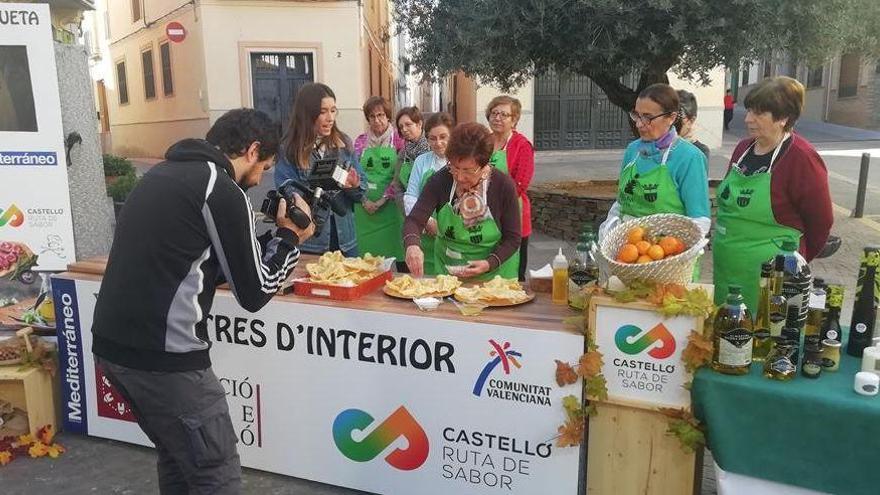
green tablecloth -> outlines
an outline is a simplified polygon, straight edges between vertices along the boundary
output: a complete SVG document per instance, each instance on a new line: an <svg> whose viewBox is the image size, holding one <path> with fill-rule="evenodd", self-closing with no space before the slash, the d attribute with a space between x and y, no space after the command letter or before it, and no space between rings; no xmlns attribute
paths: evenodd
<svg viewBox="0 0 880 495"><path fill-rule="evenodd" d="M866 397L853 392L854 374L860 370L860 360L846 355L842 348L843 358L838 372L824 372L816 381L799 376L788 382L779 382L762 377L762 364L753 363L750 375L730 376L717 373L708 368L700 369L693 380L692 396L695 415L707 426L709 446L718 465L726 471L836 494L880 494L880 396Z"/></svg>

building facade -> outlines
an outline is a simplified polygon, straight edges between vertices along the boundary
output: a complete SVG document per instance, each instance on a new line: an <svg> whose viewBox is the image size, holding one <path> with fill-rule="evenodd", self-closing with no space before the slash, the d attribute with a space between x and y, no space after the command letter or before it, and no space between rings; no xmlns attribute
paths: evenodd
<svg viewBox="0 0 880 495"><path fill-rule="evenodd" d="M230 109L249 106L265 111L284 127L288 120L294 96L300 87L309 82L327 83L336 93L340 128L353 136L361 132L366 124L360 106L369 95L380 95L396 101L399 61L394 55L389 0L342 1L230 0L97 0L96 10L84 24L94 50L92 72L106 151L126 156L161 157L169 146L183 137L204 136L214 120Z"/></svg>
<svg viewBox="0 0 880 495"><path fill-rule="evenodd" d="M828 122L846 126L870 129L880 129L880 61L857 53L850 53L836 56L821 65L810 66L793 60L786 53L778 53L757 62L744 63L736 70L730 71L729 77L739 96L738 101L742 101L755 84L767 76L788 76L800 80L806 88L805 105L802 119Z"/></svg>

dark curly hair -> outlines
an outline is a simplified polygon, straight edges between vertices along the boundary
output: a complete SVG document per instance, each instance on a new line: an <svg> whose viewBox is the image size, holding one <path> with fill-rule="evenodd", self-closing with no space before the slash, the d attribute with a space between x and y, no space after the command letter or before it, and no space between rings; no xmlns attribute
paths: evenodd
<svg viewBox="0 0 880 495"><path fill-rule="evenodd" d="M451 132L446 154L450 162L469 158L473 158L480 167L488 165L493 149L493 142L490 129L478 123L473 122L458 124Z"/></svg>
<svg viewBox="0 0 880 495"><path fill-rule="evenodd" d="M217 120L207 133L206 140L218 148L229 157L235 158L244 154L252 143L256 142L260 144L258 156L261 161L277 154L280 139L280 129L278 124L262 111L246 108L241 108L228 111Z"/></svg>

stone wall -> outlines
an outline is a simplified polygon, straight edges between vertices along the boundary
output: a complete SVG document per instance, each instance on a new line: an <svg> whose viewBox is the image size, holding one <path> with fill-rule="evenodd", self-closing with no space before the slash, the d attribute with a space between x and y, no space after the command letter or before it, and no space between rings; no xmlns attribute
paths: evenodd
<svg viewBox="0 0 880 495"><path fill-rule="evenodd" d="M596 230L605 219L616 198L617 190L617 180L611 181L578 181L532 185L528 193L531 200L533 228L555 238L575 243L586 225L592 224ZM714 191L720 181L712 180L710 184L710 198L713 219L716 209Z"/></svg>
<svg viewBox="0 0 880 495"><path fill-rule="evenodd" d="M77 260L108 254L113 234L113 213L112 200L107 196L103 172L101 149L92 82L89 75L87 57L83 46L55 43L55 51L61 107L62 122L64 137L75 131L81 136L82 142L72 148L69 159L71 164L68 168L68 177L76 256Z"/></svg>

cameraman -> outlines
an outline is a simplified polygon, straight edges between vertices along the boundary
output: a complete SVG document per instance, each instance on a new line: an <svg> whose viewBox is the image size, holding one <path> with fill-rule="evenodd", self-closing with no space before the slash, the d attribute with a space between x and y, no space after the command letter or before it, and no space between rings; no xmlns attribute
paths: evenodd
<svg viewBox="0 0 880 495"><path fill-rule="evenodd" d="M277 127L265 113L250 109L236 109L221 116L207 133L206 140L184 139L167 150L165 160L150 170L131 193L122 210L95 310L92 349L98 363L119 393L127 400L142 429L157 447L159 487L162 494L208 493L233 495L240 492L240 464L224 390L211 368L206 317L212 306L217 281L224 276L238 302L249 311L257 311L270 301L299 260L298 244L312 236L313 226L301 229L284 216L286 205L280 204L276 234L262 253L256 240L252 208L244 190L259 183L264 172L272 167L279 140ZM307 203L296 197L297 206L309 214Z"/></svg>

